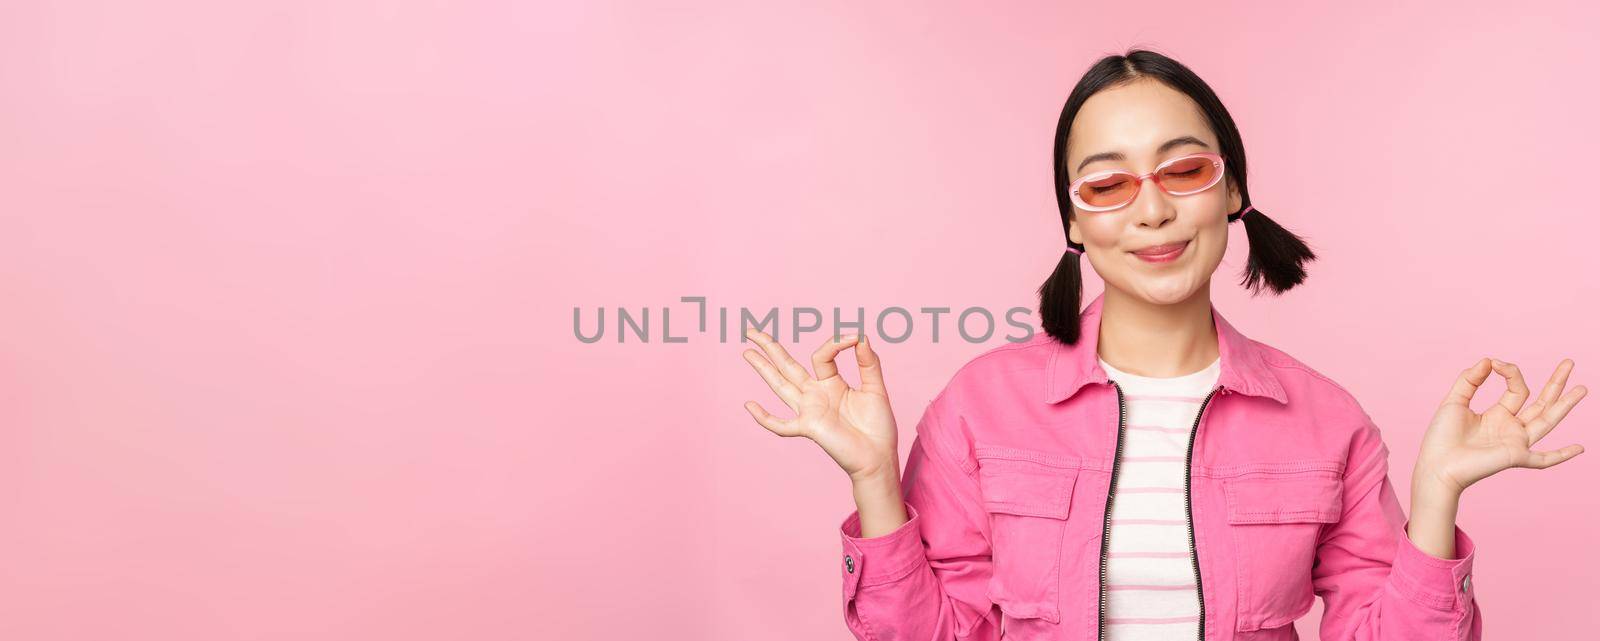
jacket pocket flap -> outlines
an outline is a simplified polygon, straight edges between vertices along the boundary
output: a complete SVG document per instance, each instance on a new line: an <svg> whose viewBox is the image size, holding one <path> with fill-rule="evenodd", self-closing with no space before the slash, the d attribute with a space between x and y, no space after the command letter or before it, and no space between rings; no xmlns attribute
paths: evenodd
<svg viewBox="0 0 1600 641"><path fill-rule="evenodd" d="M1342 515L1342 480L1339 476L1320 474L1302 475L1230 478L1224 481L1228 510L1228 522L1234 524L1277 523L1337 523Z"/></svg>
<svg viewBox="0 0 1600 641"><path fill-rule="evenodd" d="M980 448L974 452L979 462L980 487L986 510L990 512L1061 519L1067 519L1079 467L1076 462L1046 454L1008 448Z"/></svg>

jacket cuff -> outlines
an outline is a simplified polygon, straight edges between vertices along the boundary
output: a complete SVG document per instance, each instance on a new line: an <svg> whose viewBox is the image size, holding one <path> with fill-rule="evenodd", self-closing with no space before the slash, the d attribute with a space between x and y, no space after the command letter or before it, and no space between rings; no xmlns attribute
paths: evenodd
<svg viewBox="0 0 1600 641"><path fill-rule="evenodd" d="M920 565L926 563L926 555L920 534L920 519L917 510L911 504L905 503L908 520L898 528L881 536L866 538L860 537L859 512L852 512L841 525L840 532L844 554L841 560L841 570L846 598L853 597L858 586L870 586L894 582L907 576Z"/></svg>
<svg viewBox="0 0 1600 641"><path fill-rule="evenodd" d="M1417 548L1406 533L1409 525L1409 519L1400 531L1398 547L1391 573L1396 588L1410 600L1443 611L1458 611L1467 609L1474 598L1471 574L1475 553L1475 544L1459 526L1454 528L1456 559L1444 559L1433 556Z"/></svg>

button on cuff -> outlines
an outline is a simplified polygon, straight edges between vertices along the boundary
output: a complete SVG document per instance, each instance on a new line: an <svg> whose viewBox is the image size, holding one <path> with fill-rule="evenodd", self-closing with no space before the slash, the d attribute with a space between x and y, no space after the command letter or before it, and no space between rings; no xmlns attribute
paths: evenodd
<svg viewBox="0 0 1600 641"><path fill-rule="evenodd" d="M908 521L895 530L880 536L864 538L860 536L859 512L852 512L839 527L843 554L840 567L847 597L853 595L858 585L869 586L893 582L903 578L920 565L926 565L926 554L920 534L920 516L915 507L906 503Z"/></svg>
<svg viewBox="0 0 1600 641"><path fill-rule="evenodd" d="M1439 610L1449 611L1464 608L1472 598L1471 583L1467 578L1471 573L1475 555L1475 544L1458 525L1455 529L1455 559L1444 559L1433 556L1417 548L1406 533L1407 527L1400 528L1391 579L1392 583L1411 600Z"/></svg>

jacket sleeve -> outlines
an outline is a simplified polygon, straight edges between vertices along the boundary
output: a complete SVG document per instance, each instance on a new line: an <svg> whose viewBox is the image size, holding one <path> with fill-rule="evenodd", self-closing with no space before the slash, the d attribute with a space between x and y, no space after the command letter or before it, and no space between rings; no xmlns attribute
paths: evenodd
<svg viewBox="0 0 1600 641"><path fill-rule="evenodd" d="M1416 547L1406 533L1407 518L1388 475L1388 450L1371 418L1361 411L1363 425L1353 440L1344 480L1342 519L1326 527L1319 539L1313 570L1313 589L1325 602L1319 637L1325 641L1396 641L1422 639L1449 641L1480 641L1482 634L1482 618L1469 577L1475 554L1475 544L1458 526L1455 530L1456 559L1435 558Z"/></svg>
<svg viewBox="0 0 1600 641"><path fill-rule="evenodd" d="M985 596L992 569L987 516L978 490L975 462L968 447L953 445L959 440L945 428L959 421L936 397L920 419L900 484L909 520L893 532L870 538L860 537L859 512L852 512L841 525L844 618L849 629L861 641L994 641L998 639L999 609Z"/></svg>

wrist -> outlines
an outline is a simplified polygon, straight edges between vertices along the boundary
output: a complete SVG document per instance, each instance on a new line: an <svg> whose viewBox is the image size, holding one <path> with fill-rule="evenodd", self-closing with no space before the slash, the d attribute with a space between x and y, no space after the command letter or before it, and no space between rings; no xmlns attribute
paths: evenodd
<svg viewBox="0 0 1600 641"><path fill-rule="evenodd" d="M1461 490L1453 485L1437 480L1414 478L1411 489L1412 515L1424 514L1453 519L1459 505Z"/></svg>
<svg viewBox="0 0 1600 641"><path fill-rule="evenodd" d="M1431 474L1427 474L1419 471L1413 475L1411 486L1413 492L1425 492L1432 495L1443 496L1453 495L1458 496L1462 494L1464 490L1460 485Z"/></svg>
<svg viewBox="0 0 1600 641"><path fill-rule="evenodd" d="M1447 475L1440 473L1437 466L1426 464L1419 460L1418 464L1414 466L1411 481L1411 487L1414 494L1419 492L1441 497L1454 495L1458 496L1465 490L1464 486L1449 479Z"/></svg>
<svg viewBox="0 0 1600 641"><path fill-rule="evenodd" d="M853 485L858 488L873 489L880 489L885 486L898 484L900 476L898 465L891 463L871 470L850 474L850 478Z"/></svg>

